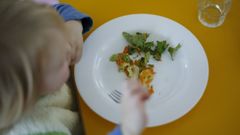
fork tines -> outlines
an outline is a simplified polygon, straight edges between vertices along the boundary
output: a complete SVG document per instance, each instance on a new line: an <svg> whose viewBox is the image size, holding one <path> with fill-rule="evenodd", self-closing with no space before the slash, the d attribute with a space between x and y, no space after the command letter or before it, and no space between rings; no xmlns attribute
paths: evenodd
<svg viewBox="0 0 240 135"><path fill-rule="evenodd" d="M122 94L122 93L117 90L112 91L109 95L109 96L114 102L119 103L120 103L121 98Z"/></svg>

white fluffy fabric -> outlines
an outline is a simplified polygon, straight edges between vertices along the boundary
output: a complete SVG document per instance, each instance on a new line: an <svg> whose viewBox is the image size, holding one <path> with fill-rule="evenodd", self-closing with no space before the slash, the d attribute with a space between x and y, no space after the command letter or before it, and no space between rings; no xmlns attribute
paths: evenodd
<svg viewBox="0 0 240 135"><path fill-rule="evenodd" d="M40 99L29 114L27 114L23 117L7 131L6 131L1 135L27 135L39 133L57 132L61 132L66 134L69 135L73 135L78 133L76 126L80 125L79 124L79 117L77 112L74 112L70 110L73 101L71 93L71 90L66 86L68 85L64 85L61 89L61 90L55 92Z"/></svg>

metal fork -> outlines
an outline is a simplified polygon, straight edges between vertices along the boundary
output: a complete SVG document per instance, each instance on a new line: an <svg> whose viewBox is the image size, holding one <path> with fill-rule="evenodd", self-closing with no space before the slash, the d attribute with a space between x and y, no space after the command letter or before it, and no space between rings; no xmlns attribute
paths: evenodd
<svg viewBox="0 0 240 135"><path fill-rule="evenodd" d="M115 102L119 104L122 96L122 93L117 90L112 91L110 94L108 94L111 99Z"/></svg>

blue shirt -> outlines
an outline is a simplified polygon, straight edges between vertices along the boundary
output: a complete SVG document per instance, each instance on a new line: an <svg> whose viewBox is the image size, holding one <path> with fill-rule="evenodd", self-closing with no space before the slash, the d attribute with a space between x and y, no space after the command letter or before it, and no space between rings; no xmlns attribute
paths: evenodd
<svg viewBox="0 0 240 135"><path fill-rule="evenodd" d="M122 135L122 132L120 126L117 126L112 132L107 135Z"/></svg>
<svg viewBox="0 0 240 135"><path fill-rule="evenodd" d="M89 31L93 24L93 20L89 16L78 11L74 8L71 6L67 4L56 4L52 6L57 10L59 14L63 17L64 21L77 20L82 22L83 28L83 34Z"/></svg>

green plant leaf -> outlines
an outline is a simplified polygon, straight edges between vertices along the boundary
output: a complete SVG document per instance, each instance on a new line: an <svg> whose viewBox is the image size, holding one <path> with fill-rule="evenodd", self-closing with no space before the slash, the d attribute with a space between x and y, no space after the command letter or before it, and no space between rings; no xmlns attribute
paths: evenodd
<svg viewBox="0 0 240 135"><path fill-rule="evenodd" d="M163 54L169 45L166 40L163 41L157 41L157 44L153 52L152 53L154 59L158 61L162 60L161 59L162 52Z"/></svg>
<svg viewBox="0 0 240 135"><path fill-rule="evenodd" d="M170 47L169 46L168 51L170 55L172 60L174 60L174 56L175 56L177 51L181 48L181 45L179 44L174 48L175 47Z"/></svg>
<svg viewBox="0 0 240 135"><path fill-rule="evenodd" d="M140 49L143 48L144 45L149 35L150 34L137 32L135 35L132 35L126 32L123 32L122 34L125 39L127 40L130 45L140 48Z"/></svg>
<svg viewBox="0 0 240 135"><path fill-rule="evenodd" d="M126 54L122 56L122 60L125 62L130 63L131 59L130 59L129 55Z"/></svg>
<svg viewBox="0 0 240 135"><path fill-rule="evenodd" d="M113 62L117 61L118 57L118 54L113 54L110 58L109 60L112 62Z"/></svg>

